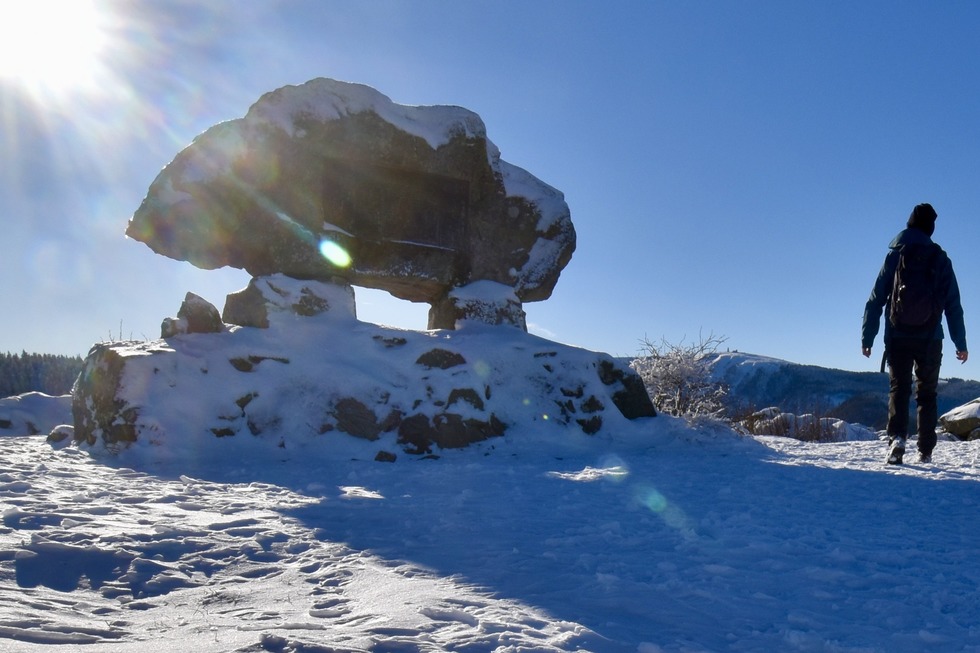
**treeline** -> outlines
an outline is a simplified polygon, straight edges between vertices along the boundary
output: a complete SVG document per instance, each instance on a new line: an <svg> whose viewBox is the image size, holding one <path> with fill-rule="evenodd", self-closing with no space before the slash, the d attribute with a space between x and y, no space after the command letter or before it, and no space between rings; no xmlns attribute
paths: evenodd
<svg viewBox="0 0 980 653"><path fill-rule="evenodd" d="M72 357L60 355L38 354L24 352L20 354L0 353L0 398L36 391L56 396L70 393L75 380L83 366L84 360L78 356Z"/></svg>

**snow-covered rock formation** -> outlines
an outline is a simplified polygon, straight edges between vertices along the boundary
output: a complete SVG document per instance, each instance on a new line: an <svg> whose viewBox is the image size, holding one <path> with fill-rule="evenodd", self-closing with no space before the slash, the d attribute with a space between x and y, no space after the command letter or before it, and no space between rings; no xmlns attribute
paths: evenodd
<svg viewBox="0 0 980 653"><path fill-rule="evenodd" d="M200 136L160 173L127 227L127 234L162 254L208 268L232 265L254 274L247 288L228 296L223 313L190 292L176 317L164 320L160 340L140 343L104 343L93 347L73 391L74 442L108 448L159 446L174 453L230 440L294 449L309 446L344 451L352 438L374 443L379 459L398 457L394 449L422 455L503 435L513 424L572 425L589 436L625 420L657 414L641 381L630 368L607 355L569 347L527 335L522 302L547 299L575 248L575 234L562 193L502 159L476 113L457 107L413 107L398 105L372 88L318 78L298 87L285 87L261 97L244 118L216 125ZM357 321L354 286L382 289L402 299L430 303L429 332L399 331Z"/></svg>
<svg viewBox="0 0 980 653"><path fill-rule="evenodd" d="M965 440L980 439L980 398L977 398L950 411L940 416L939 421L942 427L948 432L960 439Z"/></svg>
<svg viewBox="0 0 980 653"><path fill-rule="evenodd" d="M410 331L393 329L357 321L349 286L276 275L256 281L252 291L262 297L265 328L228 325L219 333L182 333L157 341L104 343L93 347L73 391L74 438L80 445L115 450L125 447L149 447L166 459L215 449L222 455L258 447L274 452L278 446L298 453L309 447L346 456L357 439L383 461L405 452L422 455L502 436L513 425L561 434L570 426L587 435L625 427L628 420L656 414L639 376L611 356L547 341L512 326L462 320L457 330Z"/></svg>
<svg viewBox="0 0 980 653"><path fill-rule="evenodd" d="M231 265L259 276L282 273L295 278L325 280L338 278L356 286L381 289L403 299L430 304L429 328L454 328L459 315L476 318L492 312L492 320L526 327L520 302L547 300L575 247L575 233L563 194L527 172L501 159L478 114L456 106L401 106L370 87L321 78L267 93L252 106L245 117L215 125L197 138L160 172L128 226L127 234L162 254L207 269ZM490 281L509 288L517 305L501 312L476 300L467 286Z"/></svg>

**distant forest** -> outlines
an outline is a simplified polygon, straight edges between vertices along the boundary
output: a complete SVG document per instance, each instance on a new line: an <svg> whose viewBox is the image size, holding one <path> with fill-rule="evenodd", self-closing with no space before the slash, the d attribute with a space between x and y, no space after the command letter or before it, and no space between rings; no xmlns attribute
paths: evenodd
<svg viewBox="0 0 980 653"><path fill-rule="evenodd" d="M74 357L46 354L37 354L24 352L20 354L0 353L0 398L36 391L55 396L69 394L76 378L82 369L84 361L79 355Z"/></svg>

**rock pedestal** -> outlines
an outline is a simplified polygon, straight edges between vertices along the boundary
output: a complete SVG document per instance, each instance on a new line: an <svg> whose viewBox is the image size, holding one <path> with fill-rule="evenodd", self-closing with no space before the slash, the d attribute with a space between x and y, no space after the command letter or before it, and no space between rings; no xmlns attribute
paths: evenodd
<svg viewBox="0 0 980 653"><path fill-rule="evenodd" d="M113 451L134 445L184 448L200 446L202 440L242 438L297 452L314 441L323 447L337 446L341 435L398 447L410 454L428 454L502 436L516 428L575 427L586 435L624 427L625 421L657 414L635 371L610 356L542 340L510 325L494 327L463 321L458 330L433 333L389 329L356 321L349 287L341 283L302 281L275 275L254 280L246 291L230 296L224 314L242 316L251 326L226 325L220 332L177 334L163 341L103 343L92 348L73 391L74 440L87 446L101 446ZM469 296L493 305L493 288L471 289Z"/></svg>

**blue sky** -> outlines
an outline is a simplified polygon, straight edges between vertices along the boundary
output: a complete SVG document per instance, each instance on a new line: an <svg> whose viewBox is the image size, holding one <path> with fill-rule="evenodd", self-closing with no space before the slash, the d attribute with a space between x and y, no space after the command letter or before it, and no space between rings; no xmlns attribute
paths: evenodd
<svg viewBox="0 0 980 653"><path fill-rule="evenodd" d="M877 370L880 338L870 362L859 354L862 309L889 243L917 202L929 201L940 213L935 238L952 257L962 291L969 339L980 319L977 211L980 207L980 86L976 82L980 6L973 3L742 1L351 1L159 2L94 0L104 38L92 61L54 44L5 4L0 22L21 24L33 45L75 67L69 80L32 67L28 56L0 69L0 272L2 276L0 350L84 354L92 343L112 337L156 338L162 318L175 315L186 291L197 292L221 308L226 294L244 287L248 276L237 270L205 271L154 254L143 244L124 238L125 226L155 176L192 138L216 122L242 116L261 93L322 76L370 85L399 103L460 105L480 114L503 157L565 193L578 235L578 247L549 301L525 304L532 333L619 356L637 354L642 339L695 342L701 333L727 337L724 347L832 368ZM425 328L427 306L403 303L377 292L357 291L360 319L409 328ZM944 376L980 378L974 361L958 365L948 344Z"/></svg>

